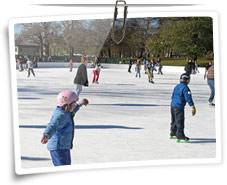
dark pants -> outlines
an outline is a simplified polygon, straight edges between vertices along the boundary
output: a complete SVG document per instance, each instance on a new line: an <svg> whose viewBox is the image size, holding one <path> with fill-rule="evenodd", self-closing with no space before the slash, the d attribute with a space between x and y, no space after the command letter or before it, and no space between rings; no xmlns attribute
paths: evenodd
<svg viewBox="0 0 227 185"><path fill-rule="evenodd" d="M180 139L185 137L184 132L184 110L182 111L176 108L172 107L171 108L171 127L170 131L171 131L170 135L172 136L176 136L179 140Z"/></svg>
<svg viewBox="0 0 227 185"><path fill-rule="evenodd" d="M32 72L32 73L35 78L35 74L33 69L32 68L28 68L28 78L30 76L30 72Z"/></svg>
<svg viewBox="0 0 227 185"><path fill-rule="evenodd" d="M212 79L208 79L208 81L207 82L210 88L211 92L210 96L208 101L210 102L208 103L212 103L215 95L215 91L214 80Z"/></svg>
<svg viewBox="0 0 227 185"><path fill-rule="evenodd" d="M158 70L158 74L159 74L163 75L162 70L162 66L159 66Z"/></svg>
<svg viewBox="0 0 227 185"><path fill-rule="evenodd" d="M128 72L131 72L131 69L132 65L129 65Z"/></svg>
<svg viewBox="0 0 227 185"><path fill-rule="evenodd" d="M54 165L54 166L67 165L71 165L71 160L70 151L69 149L65 149L63 150L56 150L50 151L50 156L51 154L52 161Z"/></svg>

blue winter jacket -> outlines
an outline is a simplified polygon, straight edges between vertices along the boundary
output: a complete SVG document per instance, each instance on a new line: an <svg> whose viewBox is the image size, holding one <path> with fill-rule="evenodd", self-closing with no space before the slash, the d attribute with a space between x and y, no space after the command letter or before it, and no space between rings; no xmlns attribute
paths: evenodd
<svg viewBox="0 0 227 185"><path fill-rule="evenodd" d="M192 97L191 92L189 88L186 83L182 82L175 86L175 87L172 94L172 99L171 106L175 108L177 108L182 111L184 111L184 108L186 104L187 101L190 106L193 106L194 104Z"/></svg>
<svg viewBox="0 0 227 185"><path fill-rule="evenodd" d="M73 118L75 113L79 110L80 106L78 105L77 105L73 112L68 112L64 111L62 107L57 106L52 115L51 119L46 128L44 132L45 135L48 136L48 144L47 146L48 150L55 150L70 149L73 147L74 129L74 123Z"/></svg>

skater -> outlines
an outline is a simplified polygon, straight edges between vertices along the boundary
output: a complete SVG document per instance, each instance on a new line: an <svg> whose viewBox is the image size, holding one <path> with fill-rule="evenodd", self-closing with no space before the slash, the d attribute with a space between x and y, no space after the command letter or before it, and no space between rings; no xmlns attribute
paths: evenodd
<svg viewBox="0 0 227 185"><path fill-rule="evenodd" d="M145 74L147 74L147 69L148 61L145 57L143 60L144 70Z"/></svg>
<svg viewBox="0 0 227 185"><path fill-rule="evenodd" d="M74 59L70 58L69 63L69 71L72 72L73 68L73 60Z"/></svg>
<svg viewBox="0 0 227 185"><path fill-rule="evenodd" d="M133 64L133 61L132 57L131 57L128 64L129 64L128 71L130 74L131 72L131 68Z"/></svg>
<svg viewBox="0 0 227 185"><path fill-rule="evenodd" d="M20 61L19 57L16 56L15 60L16 58L16 70L17 68L19 72L20 70Z"/></svg>
<svg viewBox="0 0 227 185"><path fill-rule="evenodd" d="M191 60L192 72L191 74L196 74L196 68L195 61L193 60Z"/></svg>
<svg viewBox="0 0 227 185"><path fill-rule="evenodd" d="M141 72L140 74L141 67L141 63L139 59L138 58L136 64L135 68L136 74L136 78L138 75L140 79L141 77Z"/></svg>
<svg viewBox="0 0 227 185"><path fill-rule="evenodd" d="M27 59L27 69L28 73L27 77L31 77L30 76L31 71L32 73L35 78L35 74L33 68L33 62L30 58L30 57L25 58Z"/></svg>
<svg viewBox="0 0 227 185"><path fill-rule="evenodd" d="M50 56L48 56L47 60L48 62L52 62L52 57Z"/></svg>
<svg viewBox="0 0 227 185"><path fill-rule="evenodd" d="M173 139L177 138L177 142L188 142L189 140L189 138L185 136L184 131L184 118L185 120L184 113L184 108L186 104L186 101L192 108L192 115L193 117L196 113L196 109L192 98L191 92L188 86L188 85L190 81L190 75L189 75L186 73L185 73L180 76L180 83L177 85L175 87L172 94L171 109L171 121L170 138Z"/></svg>
<svg viewBox="0 0 227 185"><path fill-rule="evenodd" d="M148 61L147 67L147 71L148 79L149 83L153 83L154 85L153 76L153 71L152 62L150 61Z"/></svg>
<svg viewBox="0 0 227 185"><path fill-rule="evenodd" d="M152 72L156 71L157 72L156 66L157 64L155 61L154 57L151 61L152 67Z"/></svg>
<svg viewBox="0 0 227 185"><path fill-rule="evenodd" d="M190 75L192 74L193 68L192 70L193 66L192 68L192 63L191 59L189 59L184 69L187 74Z"/></svg>
<svg viewBox="0 0 227 185"><path fill-rule="evenodd" d="M211 67L213 63L211 60L210 62L206 64L205 69L204 78L205 80L207 76L207 72L209 68L210 67Z"/></svg>
<svg viewBox="0 0 227 185"><path fill-rule="evenodd" d="M200 73L198 68L198 64L196 59L195 61L195 73Z"/></svg>
<svg viewBox="0 0 227 185"><path fill-rule="evenodd" d="M76 86L76 92L77 96L79 96L82 90L82 86L88 86L88 82L87 69L87 61L85 57L83 57L85 56L81 57L81 63L79 67L78 68L77 73L74 79L74 83Z"/></svg>
<svg viewBox="0 0 227 185"><path fill-rule="evenodd" d="M20 72L24 70L23 65L23 57L21 56L19 56L17 61L19 70Z"/></svg>
<svg viewBox="0 0 227 185"><path fill-rule="evenodd" d="M209 87L211 92L210 95L209 99L208 100L209 105L214 106L215 106L215 102L214 104L213 102L215 95L215 89L214 74L214 67L213 62L210 62L208 66L206 68L204 78L205 80L207 77L207 83Z"/></svg>
<svg viewBox="0 0 227 185"><path fill-rule="evenodd" d="M44 144L48 143L47 147L50 153L52 160L54 166L67 165L71 165L71 158L70 151L73 147L74 131L74 123L73 118L75 114L80 108L83 104L85 107L88 103L88 99L84 99L78 103L77 104L78 98L78 96L72 91L64 90L59 93L57 97L57 106L54 111L50 121L47 126L45 130L41 139L41 143Z"/></svg>
<svg viewBox="0 0 227 185"><path fill-rule="evenodd" d="M38 58L34 56L33 59L33 66L34 68L38 68Z"/></svg>
<svg viewBox="0 0 227 185"><path fill-rule="evenodd" d="M161 63L161 61L160 57L158 57L157 62L158 70L158 74L164 75L163 74L162 70L163 66Z"/></svg>
<svg viewBox="0 0 227 185"><path fill-rule="evenodd" d="M97 61L95 65L95 69L93 71L93 79L92 83L98 83L96 84L100 83L98 82L101 70L101 64Z"/></svg>
<svg viewBox="0 0 227 185"><path fill-rule="evenodd" d="M194 55L193 60L194 65L193 63L194 67L193 65L194 68L194 74L200 73L199 72L198 68L197 55Z"/></svg>

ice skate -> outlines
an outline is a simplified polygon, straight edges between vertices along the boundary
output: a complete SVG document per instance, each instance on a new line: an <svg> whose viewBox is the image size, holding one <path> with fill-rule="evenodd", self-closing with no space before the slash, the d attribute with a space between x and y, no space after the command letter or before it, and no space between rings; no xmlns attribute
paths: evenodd
<svg viewBox="0 0 227 185"><path fill-rule="evenodd" d="M209 106L215 106L215 103L209 102Z"/></svg>
<svg viewBox="0 0 227 185"><path fill-rule="evenodd" d="M170 135L169 139L176 139L178 138L174 135Z"/></svg>
<svg viewBox="0 0 227 185"><path fill-rule="evenodd" d="M189 143L190 141L190 139L189 138L185 136L186 137L181 138L177 138L177 143Z"/></svg>

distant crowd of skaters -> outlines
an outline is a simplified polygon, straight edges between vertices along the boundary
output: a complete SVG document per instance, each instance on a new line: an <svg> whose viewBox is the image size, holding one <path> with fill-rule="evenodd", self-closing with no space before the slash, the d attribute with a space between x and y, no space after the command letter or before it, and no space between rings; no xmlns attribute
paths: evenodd
<svg viewBox="0 0 227 185"><path fill-rule="evenodd" d="M199 73L197 59L196 57L193 59L188 59L188 61L184 69L187 74L194 74Z"/></svg>
<svg viewBox="0 0 227 185"><path fill-rule="evenodd" d="M141 77L141 67L143 64L144 68L145 74L147 74L148 78L148 82L150 83L154 83L154 71L156 71L158 75L159 74L163 75L163 74L162 70L163 66L161 63L161 60L159 56L157 59L158 60L152 59L148 59L144 58L142 59L138 59L134 60L132 57L129 61L129 63L128 72L131 73L131 69L134 63L135 65L135 70L136 74L135 77Z"/></svg>
<svg viewBox="0 0 227 185"><path fill-rule="evenodd" d="M158 74L163 75L162 70L163 66L161 62L161 58L159 56L155 59L149 59L145 58L139 59L130 58L128 64L129 64L128 68L128 72L131 73L132 67L135 64L135 77L141 78L141 70L143 64L144 71L148 78L148 82L154 84L154 70ZM77 73L74 79L74 84L76 84L76 92L78 97L82 90L82 86L88 86L87 68L88 58L85 54L81 58L81 63L78 68ZM16 57L16 61L19 71L27 70L27 77L30 77L31 73L35 78L35 73L33 68L38 67L38 61L40 61L40 58L31 56L23 56L21 55ZM214 106L215 104L213 102L215 94L214 75L214 66L211 60L205 67L204 79L207 79L207 83L210 89L211 93L208 101L210 105ZM95 57L93 62L91 66L93 68L92 73L93 71L93 75L92 84L98 84L102 65L101 64L101 57ZM189 59L184 69L186 74L189 75L199 73L197 61L197 57L192 59ZM69 64L69 71L72 73L74 60L70 58L68 62ZM49 62L49 57L48 60Z"/></svg>
<svg viewBox="0 0 227 185"><path fill-rule="evenodd" d="M16 57L16 61L18 68L18 69L20 72L26 70L27 72L27 77L30 77L31 72L32 74L35 78L35 73L33 68L36 67L38 67L38 59L37 57L25 56L26 57L22 56L18 56Z"/></svg>

